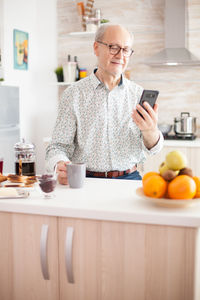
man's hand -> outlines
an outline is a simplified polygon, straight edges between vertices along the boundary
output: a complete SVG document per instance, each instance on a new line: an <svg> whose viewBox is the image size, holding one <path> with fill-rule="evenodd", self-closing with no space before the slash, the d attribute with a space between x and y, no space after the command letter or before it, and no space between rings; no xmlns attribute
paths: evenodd
<svg viewBox="0 0 200 300"><path fill-rule="evenodd" d="M159 139L159 131L157 126L158 114L158 106L159 105L155 104L153 109L147 102L142 103L144 104L145 110L141 105L137 104L136 109L133 110L132 116L133 120L137 126L138 126L142 133L143 137L144 145L149 149L156 145ZM143 118L138 114L137 110L142 114L144 118Z"/></svg>
<svg viewBox="0 0 200 300"><path fill-rule="evenodd" d="M57 163L57 168L58 178L58 182L63 185L67 185L68 183L67 173L67 169L66 165L70 163L71 162L67 162L61 161Z"/></svg>

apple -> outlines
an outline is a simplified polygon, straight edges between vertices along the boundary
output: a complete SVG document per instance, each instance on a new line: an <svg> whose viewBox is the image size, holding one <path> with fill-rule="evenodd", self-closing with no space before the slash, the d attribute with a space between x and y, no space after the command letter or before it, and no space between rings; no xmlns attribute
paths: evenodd
<svg viewBox="0 0 200 300"><path fill-rule="evenodd" d="M175 170L179 170L185 168L187 165L187 159L185 155L185 154L178 150L177 150L169 152L166 156L166 161L165 159L168 169Z"/></svg>
<svg viewBox="0 0 200 300"><path fill-rule="evenodd" d="M159 167L159 172L162 177L163 173L167 171L168 169L169 171L169 168L166 163L167 162L162 162L160 166Z"/></svg>

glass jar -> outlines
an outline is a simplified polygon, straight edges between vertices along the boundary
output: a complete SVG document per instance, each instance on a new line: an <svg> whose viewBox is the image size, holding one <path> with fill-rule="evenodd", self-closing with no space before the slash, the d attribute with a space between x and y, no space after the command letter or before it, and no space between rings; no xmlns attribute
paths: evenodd
<svg viewBox="0 0 200 300"><path fill-rule="evenodd" d="M90 18L86 17L85 19L86 23L86 31L89 32L96 32L96 31L98 28L98 19L96 18Z"/></svg>
<svg viewBox="0 0 200 300"><path fill-rule="evenodd" d="M35 170L35 145L31 143L26 143L24 139L23 138L22 142L19 142L14 145L15 155L15 172L17 175L34 176L36 175Z"/></svg>

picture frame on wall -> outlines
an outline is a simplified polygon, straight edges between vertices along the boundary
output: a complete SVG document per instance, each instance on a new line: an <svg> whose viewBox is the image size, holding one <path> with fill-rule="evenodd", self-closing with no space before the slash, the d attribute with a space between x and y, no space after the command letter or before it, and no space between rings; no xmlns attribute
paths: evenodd
<svg viewBox="0 0 200 300"><path fill-rule="evenodd" d="M28 70L28 54L29 38L29 34L26 32L15 29L13 31L13 41L14 59L14 69L23 70Z"/></svg>

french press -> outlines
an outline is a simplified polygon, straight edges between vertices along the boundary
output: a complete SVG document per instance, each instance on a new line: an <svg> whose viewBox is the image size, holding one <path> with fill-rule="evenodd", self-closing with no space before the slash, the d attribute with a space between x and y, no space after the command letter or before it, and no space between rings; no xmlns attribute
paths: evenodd
<svg viewBox="0 0 200 300"><path fill-rule="evenodd" d="M17 143L14 145L15 155L15 173L18 175L33 176L37 175L35 173L35 145L31 143L25 142L25 140L23 138L22 141Z"/></svg>

